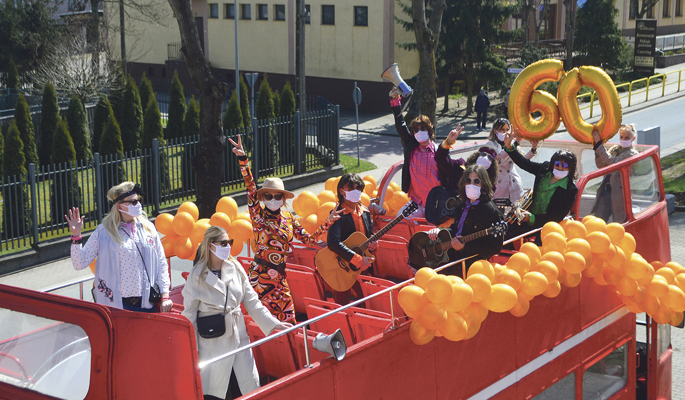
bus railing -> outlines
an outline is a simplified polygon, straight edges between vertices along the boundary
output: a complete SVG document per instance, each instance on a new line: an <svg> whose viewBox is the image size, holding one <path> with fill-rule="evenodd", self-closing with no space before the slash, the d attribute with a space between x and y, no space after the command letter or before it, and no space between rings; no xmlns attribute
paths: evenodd
<svg viewBox="0 0 685 400"><path fill-rule="evenodd" d="M50 293L62 289L73 286L79 284L79 299L82 300L84 299L83 294L83 283L90 281L94 279L94 275L90 275L85 277L79 278L75 280L60 284L52 286L42 290L41 292Z"/></svg>

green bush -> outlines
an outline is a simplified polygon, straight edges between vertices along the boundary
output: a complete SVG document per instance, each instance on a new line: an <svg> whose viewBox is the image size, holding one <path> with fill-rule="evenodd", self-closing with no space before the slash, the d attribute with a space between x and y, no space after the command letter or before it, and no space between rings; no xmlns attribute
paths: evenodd
<svg viewBox="0 0 685 400"><path fill-rule="evenodd" d="M63 217L71 207L81 207L82 201L82 194L77 179L76 174L69 169L71 165L75 168L77 159L75 147L66 122L59 118L53 135L54 139L54 145L52 149L51 160L52 164L61 164L53 178L50 188L51 212L53 224L63 225L65 221Z"/></svg>
<svg viewBox="0 0 685 400"><path fill-rule="evenodd" d="M250 104L247 85L244 80L244 77L241 75L239 79L240 85L240 103L241 111L243 119L243 126L247 127L251 126L252 122L251 121Z"/></svg>
<svg viewBox="0 0 685 400"><path fill-rule="evenodd" d="M49 164L52 151L52 137L59 118L60 109L54 87L52 83L48 82L44 87L42 102L42 108L39 129L39 141L40 145L39 150L39 160L41 164Z"/></svg>
<svg viewBox="0 0 685 400"><path fill-rule="evenodd" d="M274 107L274 115L275 117L279 117L281 116L280 95L278 91L276 90L277 91L273 91L272 96Z"/></svg>
<svg viewBox="0 0 685 400"><path fill-rule="evenodd" d="M125 169L123 164L124 154L124 147L122 141L121 132L118 124L114 116L110 114L107 119L101 139L99 148L101 156L105 158L102 160L107 162L102 165L102 191L106 192L112 187L124 181L126 176Z"/></svg>
<svg viewBox="0 0 685 400"><path fill-rule="evenodd" d="M176 70L175 70L171 85L170 101L169 106L165 137L169 139L179 138L183 136L183 124L186 107L184 91L183 86L182 86Z"/></svg>
<svg viewBox="0 0 685 400"><path fill-rule="evenodd" d="M98 152L101 138L109 115L114 116L112 105L104 95L101 95L95 108L93 124L93 132L92 149L93 153Z"/></svg>
<svg viewBox="0 0 685 400"><path fill-rule="evenodd" d="M223 124L223 130L231 130L243 127L244 126L241 109L238 103L238 98L237 93L234 89L230 98L228 106L224 115Z"/></svg>
<svg viewBox="0 0 685 400"><path fill-rule="evenodd" d="M197 145L186 145L181 155L181 177L183 189L187 191L191 191L195 188L194 181L194 173L192 167L192 161L197 153ZM193 97L190 101L187 108L184 120L184 136L189 137L198 138L200 133L200 112L199 105Z"/></svg>
<svg viewBox="0 0 685 400"><path fill-rule="evenodd" d="M121 121L122 117L122 104L127 86L127 80L121 68L117 67L114 72L115 75L108 94L108 99L110 103L117 121ZM94 143L94 148L97 149L99 145L99 141Z"/></svg>
<svg viewBox="0 0 685 400"><path fill-rule="evenodd" d="M30 109L23 93L20 93L15 108L15 120L23 145L23 150L25 157L25 162L24 166L28 171L28 165L32 162L35 166L39 166L39 161L36 148L34 125L30 113Z"/></svg>
<svg viewBox="0 0 685 400"><path fill-rule="evenodd" d="M195 136L200 134L200 112L199 105L193 97L190 101L186 110L184 120L183 131L185 137Z"/></svg>
<svg viewBox="0 0 685 400"><path fill-rule="evenodd" d="M270 175L274 173L274 168L278 159L278 150L279 144L274 127L262 127L255 137L254 149L253 153L259 153L258 167L264 175ZM273 98L269 84L266 77L261 81L256 107L256 113L258 121L271 121L275 118L274 109Z"/></svg>
<svg viewBox="0 0 685 400"><path fill-rule="evenodd" d="M3 218L5 229L5 239L22 236L28 233L30 220L29 215L29 199L26 185L3 185ZM16 124L12 123L5 138L4 169L6 176L11 177L9 182L15 182L15 180L27 175L26 162L23 143L20 137L20 132Z"/></svg>
<svg viewBox="0 0 685 400"><path fill-rule="evenodd" d="M296 107L295 98L290 82L286 80L286 83L283 89L280 100L280 106L281 116L287 116L292 115L296 112Z"/></svg>
<svg viewBox="0 0 685 400"><path fill-rule="evenodd" d="M90 160L93 158L91 148L90 136L85 108L80 99L76 96L72 96L70 100L67 116L67 121L70 135L71 135L76 153L76 160Z"/></svg>
<svg viewBox="0 0 685 400"><path fill-rule="evenodd" d="M126 87L121 108L121 119L117 119L120 121L121 137L125 152L133 151L139 148L139 144L143 126L143 112L137 86L133 78L129 78Z"/></svg>
<svg viewBox="0 0 685 400"><path fill-rule="evenodd" d="M159 160L159 175L155 176L153 173L153 164L154 160L150 157L145 159L145 162L141 163L141 179L142 183L148 182L147 194L154 199L159 199L161 195L169 193L171 189L169 174L168 158L165 152L160 151ZM156 100L153 96L149 102L144 117L144 128L142 142L142 149L151 149L153 144L153 140L157 139L160 147L166 146L161 121L161 114ZM157 194L157 182L159 182L159 187L162 193Z"/></svg>
<svg viewBox="0 0 685 400"><path fill-rule="evenodd" d="M20 80L18 71L15 63L13 58L10 58L7 80L7 87L11 89L20 89Z"/></svg>
<svg viewBox="0 0 685 400"><path fill-rule="evenodd" d="M140 86L138 87L139 91L140 101L141 107L144 113L151 99L155 97L154 91L152 87L151 81L147 78L145 72L143 74Z"/></svg>

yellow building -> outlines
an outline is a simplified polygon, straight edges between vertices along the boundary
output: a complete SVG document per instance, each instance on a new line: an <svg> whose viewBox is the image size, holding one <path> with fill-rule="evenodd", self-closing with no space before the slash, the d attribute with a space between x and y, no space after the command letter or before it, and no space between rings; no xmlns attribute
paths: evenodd
<svg viewBox="0 0 685 400"><path fill-rule="evenodd" d="M407 20L410 16L404 15L394 0L357 0L317 1L313 0L306 4L309 16L305 29L305 68L307 79L307 94L321 96L333 103L349 108L353 107L352 94L355 80L363 93L362 110L388 110L388 92L392 86L380 78L381 72L393 63L399 63L402 75L407 79L418 73L418 53L402 50L396 43L415 42L413 32L406 32L394 21L394 16ZM192 4L205 56L219 77L233 88L235 80L235 18L238 17L239 72L268 73L270 86L280 91L288 79L294 87L296 68L295 0L275 0L239 1L236 11L232 0L193 0ZM168 15L162 26L144 25L127 20L126 24L135 31L139 41L139 54L128 54L128 71L135 76L145 73L152 78L170 78L177 67L184 85L190 84L183 60L179 62L180 36L176 21L168 8ZM119 53L119 34L109 36L114 55ZM118 24L118 13L109 13L111 26Z"/></svg>

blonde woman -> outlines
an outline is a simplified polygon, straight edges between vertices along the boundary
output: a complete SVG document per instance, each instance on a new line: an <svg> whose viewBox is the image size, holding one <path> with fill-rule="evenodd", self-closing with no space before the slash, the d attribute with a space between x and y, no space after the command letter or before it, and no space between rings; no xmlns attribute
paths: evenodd
<svg viewBox="0 0 685 400"><path fill-rule="evenodd" d="M169 288L170 282L167 262L162 244L154 225L148 219L142 208L142 192L139 185L129 182L124 182L109 189L107 196L112 205L110 212L104 217L102 222L91 235L85 245L82 244L81 231L85 217L80 216L79 208L72 208L65 217L69 225L72 237L71 256L74 268L78 270L87 268L92 261L96 260L94 273L95 301L99 304L141 312L156 312L156 303L160 301L160 311L165 312L170 311L173 303L169 298ZM154 294L161 295L161 299L155 299Z"/></svg>
<svg viewBox="0 0 685 400"><path fill-rule="evenodd" d="M232 241L224 228L212 226L205 233L203 241L198 250L199 258L192 270L183 289L184 307L183 315L191 321L197 333L198 355L201 361L207 360L236 349L250 343L240 305L243 304L250 315L266 336L276 329L286 329L292 325L278 321L260 301L257 294L252 287L244 270L230 254ZM209 365L201 370L202 387L206 399L239 397L259 387L259 378L252 351L247 350L236 355ZM220 336L212 338L203 338L198 331L198 317L209 316L224 313L225 332ZM230 397L227 391L230 386Z"/></svg>
<svg viewBox="0 0 685 400"><path fill-rule="evenodd" d="M597 192L597 198L595 204L591 213L608 222L613 215L613 222L624 222L626 217L625 212L623 190L623 182L620 170L607 175L603 180ZM639 153L634 146L637 135L635 124L629 124L627 125L622 125L619 131L620 144L612 146L608 151L604 147L603 142L597 130L593 130L593 136L595 156L595 163L598 169L621 161Z"/></svg>

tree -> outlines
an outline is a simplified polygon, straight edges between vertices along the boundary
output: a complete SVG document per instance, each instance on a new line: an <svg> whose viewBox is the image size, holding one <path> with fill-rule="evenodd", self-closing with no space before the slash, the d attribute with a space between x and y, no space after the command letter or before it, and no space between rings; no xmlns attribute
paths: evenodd
<svg viewBox="0 0 685 400"><path fill-rule="evenodd" d="M197 26L191 2L180 0L168 0L178 23L182 45L181 52L185 61L192 80L200 95L200 141L197 155L192 160L193 168L197 177L197 204L199 209L200 217L209 217L214 214L216 204L221 196L221 182L216 178L215 169L222 161L225 142L221 128L221 120L227 84L219 82L213 74L201 48Z"/></svg>
<svg viewBox="0 0 685 400"><path fill-rule="evenodd" d="M200 135L200 109L198 104L193 97L190 101L188 105L184 119L184 123L183 128L184 136L190 137L194 137Z"/></svg>
<svg viewBox="0 0 685 400"><path fill-rule="evenodd" d="M59 118L60 109L54 86L49 81L44 87L42 102L42 109L40 118L39 131L40 144L39 151L39 160L41 164L49 164L52 152L53 134Z"/></svg>
<svg viewBox="0 0 685 400"><path fill-rule="evenodd" d="M122 109L121 105L127 89L127 80L120 66L113 69L113 78L114 86L108 92L108 99L110 103L114 113L115 119L120 122L122 119L121 115ZM96 149L99 145L99 141L95 143Z"/></svg>
<svg viewBox="0 0 685 400"><path fill-rule="evenodd" d="M93 157L91 149L91 145L90 136L85 108L78 96L72 96L70 100L69 107L67 113L67 121L71 137L75 148L77 160L91 160Z"/></svg>
<svg viewBox="0 0 685 400"><path fill-rule="evenodd" d="M96 105L93 120L93 132L92 149L93 153L98 152L101 138L109 115L115 116L114 115L112 107L106 96L101 95Z"/></svg>
<svg viewBox="0 0 685 400"><path fill-rule="evenodd" d="M52 148L51 163L58 166L50 187L51 210L52 220L53 224L63 225L65 223L63 216L72 207L80 207L82 198L80 189L76 175L71 168L76 167L77 153L66 122L59 118L53 135L54 139L54 145Z"/></svg>
<svg viewBox="0 0 685 400"><path fill-rule="evenodd" d="M32 163L37 166L39 165L39 161L36 148L35 135L34 127L28 104L23 93L20 93L15 107L15 113L14 115L17 127L18 128L23 145L23 152L25 156L25 168L28 170L29 163Z"/></svg>
<svg viewBox="0 0 685 400"><path fill-rule="evenodd" d="M111 113L107 119L100 142L99 151L105 163L102 167L102 191L106 192L112 187L126 180L126 172L123 164L124 154L124 147L122 141L121 132L118 123Z"/></svg>
<svg viewBox="0 0 685 400"><path fill-rule="evenodd" d="M283 89L280 100L281 115L285 116L294 115L296 108L295 99L290 82L286 80L286 83Z"/></svg>
<svg viewBox="0 0 685 400"><path fill-rule="evenodd" d="M249 98L247 85L242 74L240 76L239 80L240 84L240 103L241 111L243 119L243 125L246 127L250 127L252 124L252 119L250 111L250 102Z"/></svg>
<svg viewBox="0 0 685 400"><path fill-rule="evenodd" d="M151 81L147 77L145 73L143 73L141 83L138 89L139 89L140 102L143 112L145 112L150 101L155 95L152 86Z"/></svg>
<svg viewBox="0 0 685 400"><path fill-rule="evenodd" d="M11 58L9 62L7 82L7 87L11 89L16 89L20 88L20 82L19 73L13 58Z"/></svg>
<svg viewBox="0 0 685 400"><path fill-rule="evenodd" d="M237 91L233 90L227 109L224 116L223 123L223 127L224 131L237 129L243 127L243 120L241 110L238 101Z"/></svg>
<svg viewBox="0 0 685 400"><path fill-rule="evenodd" d="M126 88L121 106L121 139L124 145L124 152L134 151L139 148L139 143L143 125L143 112L137 86L133 78L129 78L127 83Z"/></svg>
<svg viewBox="0 0 685 400"><path fill-rule="evenodd" d="M182 86L176 70L175 70L171 85L170 99L166 132L165 136L170 139L179 138L183 136L183 123L186 110L186 104L183 86Z"/></svg>
<svg viewBox="0 0 685 400"><path fill-rule="evenodd" d="M566 48L566 58L564 62L564 69L569 72L573 67L573 60L574 38L577 4L577 0L562 0L566 11L565 26Z"/></svg>
<svg viewBox="0 0 685 400"><path fill-rule="evenodd" d="M6 221L5 239L20 237L29 232L29 197L26 185L3 185L2 196L3 194L3 220ZM16 182L27 174L26 161L23 149L24 145L20 137L20 132L18 127L15 123L11 123L5 140L4 167L5 175L8 177L6 183Z"/></svg>
<svg viewBox="0 0 685 400"><path fill-rule="evenodd" d="M600 67L611 70L618 70L626 66L624 54L626 43L622 36L621 30L615 21L618 11L614 6L613 0L589 0L577 12L577 17L574 46L574 50L580 53L583 63Z"/></svg>
<svg viewBox="0 0 685 400"><path fill-rule="evenodd" d="M636 14L636 19L642 19L649 10L656 6L659 2L659 0L642 0L641 7L638 8L638 0L630 0L630 4L629 7L632 8L632 12Z"/></svg>
<svg viewBox="0 0 685 400"><path fill-rule="evenodd" d="M274 114L276 117L280 117L281 115L280 95L278 91L277 90L272 92L272 98L274 106Z"/></svg>
<svg viewBox="0 0 685 400"><path fill-rule="evenodd" d="M272 93L267 79L262 79L259 90L256 107L256 117L260 122L260 126L259 131L254 133L254 153L258 153L258 161L257 165L260 171L267 175L272 174L278 157L278 150L280 146L275 130L270 126L261 127L261 123L264 121L272 122L275 117L273 99Z"/></svg>
<svg viewBox="0 0 685 400"><path fill-rule="evenodd" d="M196 144L189 144L184 146L183 152L181 156L181 175L183 188L188 191L193 190L196 186L193 176L192 160L197 155L198 147ZM192 96L191 99L186 110L184 121L183 131L185 136L194 140L200 136L200 107Z"/></svg>
<svg viewBox="0 0 685 400"><path fill-rule="evenodd" d="M155 199L159 199L158 195L167 194L171 188L169 173L168 160L165 151L160 151L159 158L159 175L154 176L153 157L146 158L141 167L141 181L150 183L147 192ZM144 149L150 149L153 144L153 140L157 139L160 147L165 146L165 142L161 120L161 115L158 104L154 96L151 97L144 115L144 128L140 146ZM157 194L157 183L158 181L161 192Z"/></svg>

